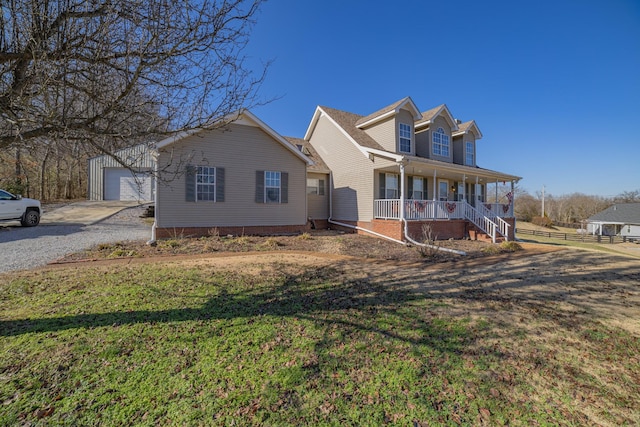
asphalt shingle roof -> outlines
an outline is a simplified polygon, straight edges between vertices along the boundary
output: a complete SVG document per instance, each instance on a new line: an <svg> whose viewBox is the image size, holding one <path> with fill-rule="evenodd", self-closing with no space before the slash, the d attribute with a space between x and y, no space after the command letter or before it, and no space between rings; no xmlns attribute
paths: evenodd
<svg viewBox="0 0 640 427"><path fill-rule="evenodd" d="M409 99L409 96L402 99L365 117L361 117L355 124L357 126L367 122L377 117L385 114L389 112L394 110Z"/></svg>
<svg viewBox="0 0 640 427"><path fill-rule="evenodd" d="M612 206L599 213L592 216L587 220L591 222L605 222L629 224L640 224L640 203L620 203Z"/></svg>
<svg viewBox="0 0 640 427"><path fill-rule="evenodd" d="M320 108L327 114L361 146L381 150L386 150L364 131L356 127L356 123L364 117L362 116L328 107L322 106Z"/></svg>
<svg viewBox="0 0 640 427"><path fill-rule="evenodd" d="M311 144L303 139L293 137L289 137L285 136L284 138L291 143L297 147L302 147L301 152L311 159L315 163L312 165L307 167L308 172L328 173L330 170L324 161Z"/></svg>

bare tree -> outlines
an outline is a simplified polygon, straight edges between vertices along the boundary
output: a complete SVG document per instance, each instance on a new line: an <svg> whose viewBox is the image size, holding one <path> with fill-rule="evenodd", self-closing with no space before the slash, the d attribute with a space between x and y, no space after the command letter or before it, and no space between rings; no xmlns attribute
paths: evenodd
<svg viewBox="0 0 640 427"><path fill-rule="evenodd" d="M624 203L633 203L640 202L640 190L636 190L632 191L626 191L622 193L615 197L615 201L617 202Z"/></svg>
<svg viewBox="0 0 640 427"><path fill-rule="evenodd" d="M34 140L80 141L93 152L111 154L125 142L129 144L179 132L209 127L220 118L258 103L257 90L264 78L268 64L262 64L257 72L253 72L244 51L255 16L263 0L187 0L178 2L162 0L3 0L0 4L0 149Z"/></svg>

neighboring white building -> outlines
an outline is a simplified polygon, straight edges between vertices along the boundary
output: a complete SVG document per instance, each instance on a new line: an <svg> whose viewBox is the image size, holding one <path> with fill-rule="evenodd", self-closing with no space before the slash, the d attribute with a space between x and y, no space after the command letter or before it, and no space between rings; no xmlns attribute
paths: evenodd
<svg viewBox="0 0 640 427"><path fill-rule="evenodd" d="M640 203L622 203L616 204L597 214L591 217L587 221L587 230L589 234L597 235L610 236L619 235L625 237L640 237Z"/></svg>

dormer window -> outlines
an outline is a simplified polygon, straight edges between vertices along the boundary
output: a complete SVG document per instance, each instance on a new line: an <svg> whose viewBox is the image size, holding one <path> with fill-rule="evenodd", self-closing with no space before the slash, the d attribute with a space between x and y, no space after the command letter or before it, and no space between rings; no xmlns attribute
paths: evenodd
<svg viewBox="0 0 640 427"><path fill-rule="evenodd" d="M465 165L470 166L474 166L475 162L474 161L475 154L474 156L474 143L472 142L466 142L465 145Z"/></svg>
<svg viewBox="0 0 640 427"><path fill-rule="evenodd" d="M438 156L449 157L449 152L450 140L449 135L446 134L443 128L439 127L433 134L432 140L433 154Z"/></svg>
<svg viewBox="0 0 640 427"><path fill-rule="evenodd" d="M411 141L412 137L411 132L411 126L404 123L399 123L399 151L406 153L411 153Z"/></svg>

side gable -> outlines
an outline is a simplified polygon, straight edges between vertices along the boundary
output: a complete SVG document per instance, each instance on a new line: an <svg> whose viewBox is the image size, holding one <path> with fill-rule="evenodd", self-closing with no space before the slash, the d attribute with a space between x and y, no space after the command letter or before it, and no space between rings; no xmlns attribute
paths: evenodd
<svg viewBox="0 0 640 427"><path fill-rule="evenodd" d="M220 120L219 124L224 123L223 127L232 123L242 125L256 127L260 129L269 135L273 139L297 157L308 165L312 165L313 161L299 151L293 144L276 132L248 110L246 110L238 114L233 114ZM156 150L164 148L188 137L202 132L208 129L203 129L195 131L182 132L174 136L164 139L156 144Z"/></svg>

